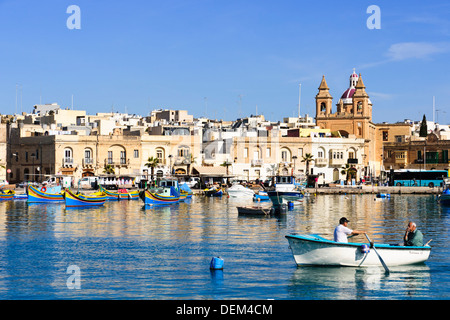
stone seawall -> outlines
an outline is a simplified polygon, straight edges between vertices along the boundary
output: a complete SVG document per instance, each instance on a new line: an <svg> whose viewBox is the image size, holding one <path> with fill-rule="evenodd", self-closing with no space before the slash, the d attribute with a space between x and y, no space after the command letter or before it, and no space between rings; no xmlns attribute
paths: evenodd
<svg viewBox="0 0 450 320"><path fill-rule="evenodd" d="M305 189L311 193L322 194L375 194L379 193L394 194L439 194L443 191L442 188L438 187L431 188L427 187L408 187L386 186L341 186L343 187L338 186L334 187L310 188Z"/></svg>

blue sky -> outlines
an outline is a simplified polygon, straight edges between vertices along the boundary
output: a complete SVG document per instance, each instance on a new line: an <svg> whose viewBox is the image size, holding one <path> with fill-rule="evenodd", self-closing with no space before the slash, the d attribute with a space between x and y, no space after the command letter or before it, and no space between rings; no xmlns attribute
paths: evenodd
<svg viewBox="0 0 450 320"><path fill-rule="evenodd" d="M19 88L17 111L31 111L33 104L57 102L64 107L70 107L73 94L75 109L85 109L89 113L117 111L145 115L157 108L186 109L196 117L205 115L211 118L231 120L258 112L273 121L298 114L299 83L301 83L301 114L315 115L315 96L323 74L326 78L335 104L348 86L348 79L354 67L361 74L373 104L373 119L375 123L400 121L404 119L421 120L424 113L432 121L432 98L436 97L437 116L440 123L449 123L450 80L447 76L450 72L450 3L446 1L371 1L229 0L225 1L213 0L115 1L85 0L25 1L0 1L0 114L16 112L16 84ZM73 3L81 8L81 30L69 30L65 23L70 16L65 9ZM381 11L381 29L368 30L366 22L370 15L366 12L369 5L378 5Z"/></svg>

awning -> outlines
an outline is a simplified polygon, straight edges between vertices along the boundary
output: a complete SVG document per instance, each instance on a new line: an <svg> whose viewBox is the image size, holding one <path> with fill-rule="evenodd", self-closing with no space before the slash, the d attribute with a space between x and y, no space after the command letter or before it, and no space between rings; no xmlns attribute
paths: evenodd
<svg viewBox="0 0 450 320"><path fill-rule="evenodd" d="M192 174L195 175L211 177L225 177L227 176L227 172L226 167L221 167L223 166L218 167L208 166L197 166L199 167L194 167L192 170Z"/></svg>

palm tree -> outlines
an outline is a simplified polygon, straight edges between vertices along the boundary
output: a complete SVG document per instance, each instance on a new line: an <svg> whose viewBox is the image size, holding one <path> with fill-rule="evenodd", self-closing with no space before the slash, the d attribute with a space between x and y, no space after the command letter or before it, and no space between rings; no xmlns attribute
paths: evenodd
<svg viewBox="0 0 450 320"><path fill-rule="evenodd" d="M114 170L113 166L112 166L108 164L107 163L104 167L103 173L108 174L115 174L115 170Z"/></svg>
<svg viewBox="0 0 450 320"><path fill-rule="evenodd" d="M229 166L233 165L229 162L227 161L225 161L221 164L219 165L225 167L226 167L226 174L228 177L229 173Z"/></svg>
<svg viewBox="0 0 450 320"><path fill-rule="evenodd" d="M309 166L310 162L314 161L313 156L312 154L308 153L306 153L303 157L301 161L301 162L305 162L306 164L306 175L309 175Z"/></svg>
<svg viewBox="0 0 450 320"><path fill-rule="evenodd" d="M159 163L159 159L156 157L150 157L147 159L147 163L145 165L146 167L151 169L151 176L153 182L154 173L154 169ZM147 181L148 179L148 171L147 173Z"/></svg>

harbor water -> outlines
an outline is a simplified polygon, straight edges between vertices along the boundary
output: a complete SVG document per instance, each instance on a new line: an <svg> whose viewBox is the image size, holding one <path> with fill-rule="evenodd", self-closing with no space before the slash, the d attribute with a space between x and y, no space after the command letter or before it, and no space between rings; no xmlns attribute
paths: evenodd
<svg viewBox="0 0 450 320"><path fill-rule="evenodd" d="M168 206L144 207L142 200L124 201L110 201L97 208L66 208L64 204L28 204L23 200L0 202L0 298L16 300L27 299L74 299L229 300L233 299L318 300L375 300L450 299L450 257L449 246L450 208L436 204L436 195L393 195L388 199L376 199L373 194L342 194L338 195L312 195L284 214L277 216L250 217L238 215L236 206L253 204L251 199L195 196L186 202ZM350 220L349 228L365 230L375 243L400 243L409 220L415 222L432 248L430 258L425 264L390 268L391 273L386 276L382 267L362 268L338 267L297 267L285 236L290 233L319 234L331 240L334 228L343 215ZM212 257L223 258L223 270L209 269ZM368 242L364 236L356 236L352 242Z"/></svg>

